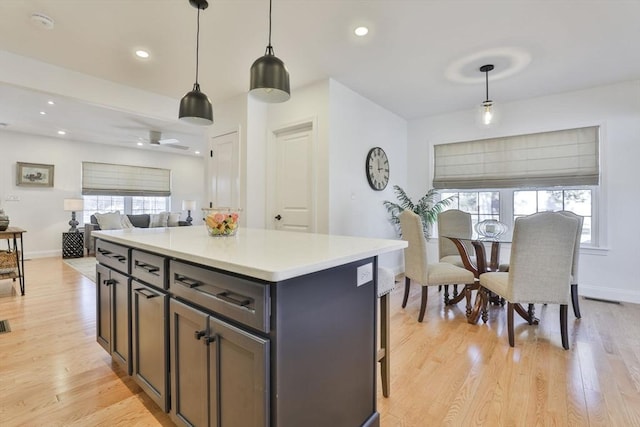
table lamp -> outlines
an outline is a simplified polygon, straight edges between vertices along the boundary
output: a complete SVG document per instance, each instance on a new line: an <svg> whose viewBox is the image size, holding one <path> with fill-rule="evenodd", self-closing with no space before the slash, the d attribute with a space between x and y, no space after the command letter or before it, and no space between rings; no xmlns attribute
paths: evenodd
<svg viewBox="0 0 640 427"><path fill-rule="evenodd" d="M83 199L76 198L72 199L64 199L64 211L71 211L71 219L69 222L70 227L69 232L78 232L77 225L80 223L76 219L76 211L83 211Z"/></svg>
<svg viewBox="0 0 640 427"><path fill-rule="evenodd" d="M182 210L187 210L187 215L186 222L191 225L192 222L191 211L196 209L196 201L194 200L183 200L182 203Z"/></svg>

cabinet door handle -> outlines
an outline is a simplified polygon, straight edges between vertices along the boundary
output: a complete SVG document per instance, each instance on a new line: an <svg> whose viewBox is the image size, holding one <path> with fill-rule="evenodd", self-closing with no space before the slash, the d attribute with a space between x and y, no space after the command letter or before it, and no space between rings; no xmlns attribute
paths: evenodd
<svg viewBox="0 0 640 427"><path fill-rule="evenodd" d="M126 260L126 257L122 255L115 255L114 258L118 261L122 263L123 262Z"/></svg>
<svg viewBox="0 0 640 427"><path fill-rule="evenodd" d="M195 331L194 334L195 339L198 340L204 336L205 336L206 332L206 330L201 330L203 331Z"/></svg>
<svg viewBox="0 0 640 427"><path fill-rule="evenodd" d="M136 291L135 292L140 294L144 296L148 299L153 298L158 296L158 294L151 292L143 288L138 288L134 290Z"/></svg>
<svg viewBox="0 0 640 427"><path fill-rule="evenodd" d="M102 282L107 286L118 284L116 283L118 282L114 279L107 279Z"/></svg>
<svg viewBox="0 0 640 427"><path fill-rule="evenodd" d="M101 248L98 248L98 252L103 255L105 256L109 256L113 253L109 251Z"/></svg>
<svg viewBox="0 0 640 427"><path fill-rule="evenodd" d="M204 336L204 344L208 346L209 346L210 343L218 341L217 340L217 334L213 334L215 335Z"/></svg>
<svg viewBox="0 0 640 427"><path fill-rule="evenodd" d="M176 274L174 281L182 285L186 286L190 288L194 288L202 285L202 282L192 279L189 278L183 275Z"/></svg>
<svg viewBox="0 0 640 427"><path fill-rule="evenodd" d="M160 268L149 264L137 261L135 263L135 268L140 268L148 272L149 273L154 273L160 270Z"/></svg>
<svg viewBox="0 0 640 427"><path fill-rule="evenodd" d="M236 295L225 291L214 295L218 298L226 302L243 307L247 306L251 303L251 299L241 296L243 295L238 295L241 299L234 298L229 295Z"/></svg>

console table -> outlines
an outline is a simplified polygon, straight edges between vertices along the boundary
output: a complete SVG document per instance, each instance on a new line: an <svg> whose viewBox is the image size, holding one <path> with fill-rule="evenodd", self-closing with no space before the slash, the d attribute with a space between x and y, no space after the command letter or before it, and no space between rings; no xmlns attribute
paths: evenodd
<svg viewBox="0 0 640 427"><path fill-rule="evenodd" d="M17 272L0 273L0 279L6 279L11 278L14 282L18 277L20 287L21 295L25 294L24 263L23 239L22 235L27 231L17 227L9 227L5 230L0 232L0 239L6 239L9 252L15 255L15 265ZM18 250L18 240L20 240L20 247Z"/></svg>

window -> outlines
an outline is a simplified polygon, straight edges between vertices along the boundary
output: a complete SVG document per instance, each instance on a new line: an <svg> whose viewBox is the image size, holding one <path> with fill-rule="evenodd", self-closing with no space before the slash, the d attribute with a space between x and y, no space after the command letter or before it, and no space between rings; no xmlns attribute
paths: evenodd
<svg viewBox="0 0 640 427"><path fill-rule="evenodd" d="M581 244L591 246L597 246L597 236L595 232L595 222L592 212L596 212L595 199L597 195L597 187L568 187L566 188L530 189L510 189L469 191L441 190L440 195L442 199L451 196L458 196L447 209L458 209L471 214L473 226L484 219L496 219L508 225L511 230L516 218L533 214L538 212L568 210L584 217Z"/></svg>
<svg viewBox="0 0 640 427"><path fill-rule="evenodd" d="M442 199L452 196L456 196L448 209L458 209L471 214L472 222L474 225L481 221L488 219L500 220L500 195L499 191L470 191L450 192L444 191L440 193Z"/></svg>
<svg viewBox="0 0 640 427"><path fill-rule="evenodd" d="M592 190L585 188L575 188L571 189L517 190L513 191L513 219L539 212L564 210L571 211L584 217L584 221L581 240L582 243L592 243Z"/></svg>
<svg viewBox="0 0 640 427"><path fill-rule="evenodd" d="M132 203L131 214L157 213L164 212L168 211L168 198L164 197L132 197Z"/></svg>
<svg viewBox="0 0 640 427"><path fill-rule="evenodd" d="M156 213L170 211L170 197L115 196L103 195L83 195L84 202L83 223L90 223L90 216L97 212L107 212L120 211L121 213L132 214Z"/></svg>

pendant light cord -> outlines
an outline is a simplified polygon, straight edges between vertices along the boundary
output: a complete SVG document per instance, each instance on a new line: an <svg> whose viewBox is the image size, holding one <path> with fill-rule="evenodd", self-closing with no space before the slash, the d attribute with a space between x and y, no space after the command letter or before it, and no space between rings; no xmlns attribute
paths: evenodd
<svg viewBox="0 0 640 427"><path fill-rule="evenodd" d="M490 70L487 70L486 72L485 70L486 82L486 101L484 102L488 102L489 101L488 90L488 72Z"/></svg>
<svg viewBox="0 0 640 427"><path fill-rule="evenodd" d="M196 69L195 86L199 86L198 81L199 59L199 41L200 19L200 7L198 7L197 18L197 31L196 52Z"/></svg>
<svg viewBox="0 0 640 427"><path fill-rule="evenodd" d="M273 48L271 44L272 21L272 0L270 0L269 13L269 28L268 45L265 52L265 55L274 55Z"/></svg>

